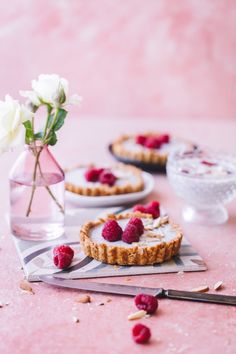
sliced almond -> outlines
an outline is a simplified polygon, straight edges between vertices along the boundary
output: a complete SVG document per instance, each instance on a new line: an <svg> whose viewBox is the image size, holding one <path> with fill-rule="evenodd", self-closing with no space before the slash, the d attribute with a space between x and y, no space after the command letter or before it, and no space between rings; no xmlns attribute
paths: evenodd
<svg viewBox="0 0 236 354"><path fill-rule="evenodd" d="M79 318L78 318L75 316L73 316L73 322L75 323L79 323L80 322Z"/></svg>
<svg viewBox="0 0 236 354"><path fill-rule="evenodd" d="M78 297L75 301L79 303L90 303L91 301L91 297L89 295L86 295Z"/></svg>
<svg viewBox="0 0 236 354"><path fill-rule="evenodd" d="M160 226L165 224L168 223L169 219L169 217L167 216L165 216L161 218L160 222Z"/></svg>
<svg viewBox="0 0 236 354"><path fill-rule="evenodd" d="M147 312L143 310L139 310L141 311L138 311L129 315L127 318L129 319L127 320L134 320L144 318L142 317L146 316Z"/></svg>
<svg viewBox="0 0 236 354"><path fill-rule="evenodd" d="M156 220L154 220L153 224L153 228L157 228L161 226L161 217L157 218Z"/></svg>
<svg viewBox="0 0 236 354"><path fill-rule="evenodd" d="M222 288L223 284L223 281L219 281L215 283L214 286L214 290L216 290L216 291Z"/></svg>
<svg viewBox="0 0 236 354"><path fill-rule="evenodd" d="M203 293L209 291L209 287L206 285L202 285L204 286L200 286L192 289L191 291L194 292L198 292Z"/></svg>
<svg viewBox="0 0 236 354"><path fill-rule="evenodd" d="M20 287L22 291L23 289L23 291L31 294L35 294L35 293L29 282L25 280L22 280L20 283Z"/></svg>
<svg viewBox="0 0 236 354"><path fill-rule="evenodd" d="M148 225L143 228L147 231L152 231L153 230L153 226L152 225Z"/></svg>

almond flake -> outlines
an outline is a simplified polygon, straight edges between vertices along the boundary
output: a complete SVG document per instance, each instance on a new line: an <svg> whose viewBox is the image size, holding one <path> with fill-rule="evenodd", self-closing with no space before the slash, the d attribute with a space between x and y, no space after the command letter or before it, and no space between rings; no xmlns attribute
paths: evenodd
<svg viewBox="0 0 236 354"><path fill-rule="evenodd" d="M139 310L141 311L138 311L129 315L127 318L129 319L127 320L133 320L140 319L147 315L147 312L143 310Z"/></svg>
<svg viewBox="0 0 236 354"><path fill-rule="evenodd" d="M29 282L25 280L22 280L20 283L20 287L22 291L23 289L23 291L31 294L35 294L34 291L31 286Z"/></svg>
<svg viewBox="0 0 236 354"><path fill-rule="evenodd" d="M80 322L79 318L78 318L75 316L73 316L73 322L75 323L79 323Z"/></svg>
<svg viewBox="0 0 236 354"><path fill-rule="evenodd" d="M91 297L89 295L85 295L83 296L82 296L76 299L75 301L79 303L90 303L91 301Z"/></svg>
<svg viewBox="0 0 236 354"><path fill-rule="evenodd" d="M202 285L204 286L200 286L192 289L191 291L194 292L198 292L203 293L209 291L209 287L206 285Z"/></svg>
<svg viewBox="0 0 236 354"><path fill-rule="evenodd" d="M153 223L153 228L157 228L161 226L161 218L160 217L156 219Z"/></svg>
<svg viewBox="0 0 236 354"><path fill-rule="evenodd" d="M167 216L165 216L161 218L160 222L160 226L165 224L168 223L169 219L169 217Z"/></svg>
<svg viewBox="0 0 236 354"><path fill-rule="evenodd" d="M221 289L223 285L223 281L219 281L215 283L214 286L214 290L216 290L216 291Z"/></svg>
<svg viewBox="0 0 236 354"><path fill-rule="evenodd" d="M149 226L145 226L144 229L147 231L152 231L153 230L153 226L151 225L147 225Z"/></svg>

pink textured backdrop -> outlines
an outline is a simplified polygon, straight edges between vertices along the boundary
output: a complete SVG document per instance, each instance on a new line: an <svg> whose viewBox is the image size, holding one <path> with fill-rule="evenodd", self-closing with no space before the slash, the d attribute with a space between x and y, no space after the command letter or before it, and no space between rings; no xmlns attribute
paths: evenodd
<svg viewBox="0 0 236 354"><path fill-rule="evenodd" d="M31 79L42 73L58 73L69 79L73 91L77 90L85 98L80 115L114 116L182 117L201 118L205 117L220 118L230 117L234 120L236 112L236 2L232 0L94 0L87 1L82 0L13 0L0 3L0 98L8 92L16 97L19 88L28 88Z"/></svg>

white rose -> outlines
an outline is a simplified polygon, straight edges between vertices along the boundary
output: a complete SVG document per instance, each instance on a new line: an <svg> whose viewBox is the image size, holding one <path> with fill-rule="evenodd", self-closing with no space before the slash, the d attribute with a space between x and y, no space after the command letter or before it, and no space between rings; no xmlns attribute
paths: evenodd
<svg viewBox="0 0 236 354"><path fill-rule="evenodd" d="M81 97L77 95L73 95L70 97L68 97L69 86L67 80L58 76L58 75L54 74L50 75L42 74L38 76L38 80L32 80L32 87L33 91L23 91L23 96L29 98L32 103L37 107L39 102L41 102L49 104L54 107L59 107L64 106L68 104L79 104L81 101ZM22 90L21 93L22 95Z"/></svg>
<svg viewBox="0 0 236 354"><path fill-rule="evenodd" d="M32 118L33 114L24 106L19 104L19 102L15 100L10 96L6 94L5 101L0 101L0 152L8 151L8 150L13 148L24 143L25 129L22 123L27 120Z"/></svg>
<svg viewBox="0 0 236 354"><path fill-rule="evenodd" d="M32 105L37 107L41 104L40 99L39 99L37 94L33 91L20 91L20 95L23 97L28 98L28 99L32 104Z"/></svg>

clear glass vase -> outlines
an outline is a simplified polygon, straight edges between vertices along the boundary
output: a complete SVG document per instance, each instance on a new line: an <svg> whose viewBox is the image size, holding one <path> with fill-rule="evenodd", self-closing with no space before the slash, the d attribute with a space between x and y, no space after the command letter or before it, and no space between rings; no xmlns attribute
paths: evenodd
<svg viewBox="0 0 236 354"><path fill-rule="evenodd" d="M42 145L41 142L35 142L30 145L27 145L22 153L16 161L11 170L9 175L10 185L10 224L12 233L21 239L38 241L41 240L49 240L57 238L63 235L64 231L64 173L50 152L47 145Z"/></svg>

